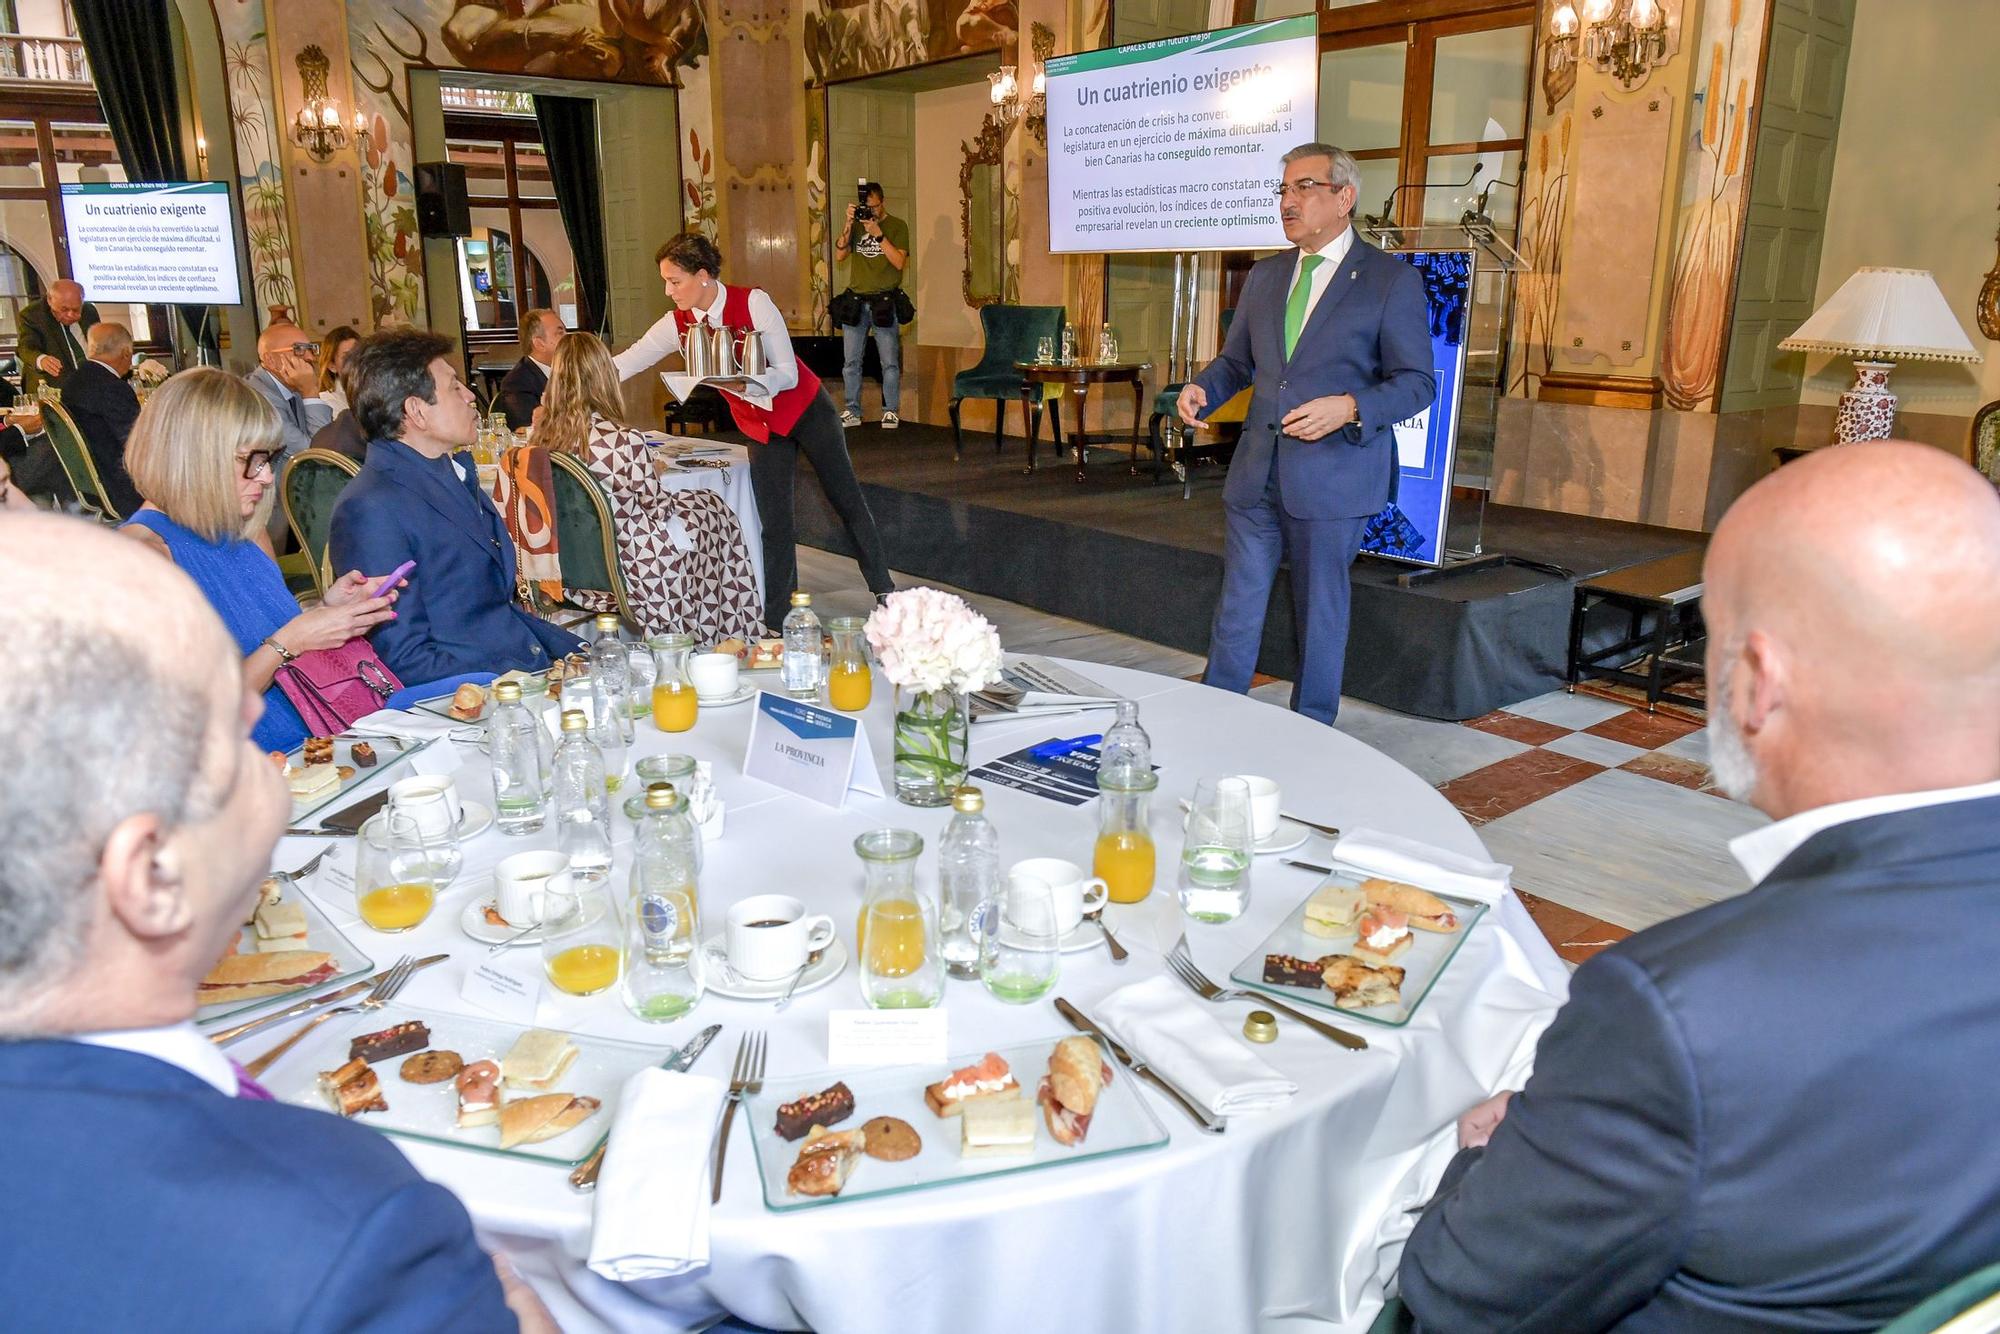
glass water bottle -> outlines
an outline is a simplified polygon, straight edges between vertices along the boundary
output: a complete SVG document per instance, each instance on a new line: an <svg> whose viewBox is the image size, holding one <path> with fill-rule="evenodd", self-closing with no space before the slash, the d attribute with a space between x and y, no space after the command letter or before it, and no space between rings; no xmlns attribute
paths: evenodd
<svg viewBox="0 0 2000 1334"><path fill-rule="evenodd" d="M583 876L608 877L612 860L612 837L605 762L590 734L589 721L581 710L566 710L562 716L563 738L555 753L553 787L558 849L568 857L571 873Z"/></svg>
<svg viewBox="0 0 2000 1334"><path fill-rule="evenodd" d="M817 700L824 675L824 641L821 623L811 607L811 594L800 589L791 595L791 609L783 623L782 679L785 692L794 699Z"/></svg>
<svg viewBox="0 0 2000 1334"><path fill-rule="evenodd" d="M979 946L971 930L981 904L996 898L1002 875L997 832L984 812L984 795L978 787L960 786L953 792L953 813L939 844L939 929L941 954L949 975L968 980L979 976Z"/></svg>
<svg viewBox="0 0 2000 1334"><path fill-rule="evenodd" d="M623 984L626 1006L636 1017L651 1022L667 1022L678 1018L697 1005L703 990L697 879L699 859L698 836L687 816L685 804L673 785L662 781L647 788L644 815L635 833Z"/></svg>
<svg viewBox="0 0 2000 1334"><path fill-rule="evenodd" d="M631 674L628 653L620 635L620 622L616 613L600 613L595 618L595 639L590 648L591 674L594 683L595 707L618 724L620 742L629 746L635 738L630 701ZM592 721L594 728L602 719L594 713Z"/></svg>
<svg viewBox="0 0 2000 1334"><path fill-rule="evenodd" d="M495 706L486 726L495 799L495 821L503 835L525 835L541 831L547 815L548 774L542 748L544 727L524 703L518 682L500 682L494 687Z"/></svg>

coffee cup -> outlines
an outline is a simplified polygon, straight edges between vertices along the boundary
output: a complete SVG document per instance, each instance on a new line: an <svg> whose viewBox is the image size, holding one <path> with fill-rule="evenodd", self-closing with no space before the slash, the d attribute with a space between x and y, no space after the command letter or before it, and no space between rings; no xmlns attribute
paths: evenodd
<svg viewBox="0 0 2000 1334"><path fill-rule="evenodd" d="M831 916L807 914L804 903L786 895L767 894L749 897L733 905L726 914L726 945L730 969L745 979L764 981L783 980L799 970L813 951L825 948L834 939L835 927Z"/></svg>
<svg viewBox="0 0 2000 1334"><path fill-rule="evenodd" d="M444 775L418 775L396 781L389 787L388 804L396 813L409 815L415 820L420 835L425 839L440 838L456 832L462 820L463 812L452 779Z"/></svg>
<svg viewBox="0 0 2000 1334"><path fill-rule="evenodd" d="M1276 835L1280 819L1281 789L1277 782L1268 778L1241 774L1239 779L1248 787L1253 839L1261 842Z"/></svg>
<svg viewBox="0 0 2000 1334"><path fill-rule="evenodd" d="M509 856L500 861L495 868L495 906L500 916L513 926L524 927L538 924L543 920L545 897L549 889L567 880L568 858L560 852L532 851Z"/></svg>
<svg viewBox="0 0 2000 1334"><path fill-rule="evenodd" d="M709 701L728 698L738 690L739 659L733 654L709 652L692 655L689 660L688 672L699 701Z"/></svg>
<svg viewBox="0 0 2000 1334"><path fill-rule="evenodd" d="M1010 876L1038 880L1050 887L1059 930L1066 933L1078 927L1086 911L1094 911L1105 903L1108 892L1107 882L1100 878L1088 876L1083 868L1065 860L1053 858L1035 858L1015 863L1010 869Z"/></svg>

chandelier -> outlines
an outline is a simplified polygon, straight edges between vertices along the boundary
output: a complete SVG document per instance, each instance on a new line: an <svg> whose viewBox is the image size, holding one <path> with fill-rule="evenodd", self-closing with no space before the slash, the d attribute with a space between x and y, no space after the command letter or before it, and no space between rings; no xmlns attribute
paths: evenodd
<svg viewBox="0 0 2000 1334"><path fill-rule="evenodd" d="M1545 49L1548 72L1554 76L1575 63L1579 54L1600 72L1611 75L1628 91L1639 86L1667 57L1668 18L1664 0L1581 0L1581 14L1574 0L1558 0L1551 13Z"/></svg>
<svg viewBox="0 0 2000 1334"><path fill-rule="evenodd" d="M302 85L302 105L294 119L291 140L316 162L325 163L349 142L349 130L342 120L338 105L329 92L330 59L316 43L302 49L295 58ZM364 114L356 110L352 132L357 138L366 131Z"/></svg>

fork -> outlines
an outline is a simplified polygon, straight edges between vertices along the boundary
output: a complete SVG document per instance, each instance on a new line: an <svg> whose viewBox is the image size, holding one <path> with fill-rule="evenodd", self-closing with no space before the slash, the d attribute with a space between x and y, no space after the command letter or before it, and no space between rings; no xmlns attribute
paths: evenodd
<svg viewBox="0 0 2000 1334"><path fill-rule="evenodd" d="M277 873L279 878L294 881L312 873L318 865L333 849L329 847L322 850L299 867L291 871Z"/></svg>
<svg viewBox="0 0 2000 1334"><path fill-rule="evenodd" d="M399 992L414 970L416 962L414 956L406 955L378 979L368 996L356 1003L322 1011L269 1051L244 1066L251 1078L259 1076L313 1030L336 1015L366 1012L381 1008Z"/></svg>
<svg viewBox="0 0 2000 1334"><path fill-rule="evenodd" d="M752 1031L741 1040L732 1071L726 1103L715 1146L712 1174L713 1178L711 1204L719 1202L722 1191L723 1172L730 1127L739 1103L746 1094L760 1092L764 1075L767 1045L766 1036L762 1031Z"/></svg>
<svg viewBox="0 0 2000 1334"><path fill-rule="evenodd" d="M1311 1017L1261 993L1254 993L1241 988L1219 988L1194 964L1184 935L1166 957L1167 965L1181 981L1204 999L1213 1002L1248 999L1284 1014L1351 1050L1366 1050L1368 1045L1364 1039Z"/></svg>

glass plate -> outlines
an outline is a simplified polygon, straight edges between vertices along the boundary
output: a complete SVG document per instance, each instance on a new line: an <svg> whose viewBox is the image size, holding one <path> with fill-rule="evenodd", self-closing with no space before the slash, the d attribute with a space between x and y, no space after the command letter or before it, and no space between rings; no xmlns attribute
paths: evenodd
<svg viewBox="0 0 2000 1334"><path fill-rule="evenodd" d="M1162 1147L1168 1140L1167 1132L1138 1093L1135 1076L1108 1058L1114 1078L1103 1090L1083 1145L1064 1148L1048 1134L1043 1116L1033 1100L1058 1037L1001 1049L1032 1108L1035 1137L1032 1155L1021 1158L961 1158L961 1120L933 1115L923 1098L924 1087L984 1058L984 1051L961 1056L937 1067L890 1067L823 1072L765 1081L765 1091L746 1098L743 1110L749 1120L767 1207L775 1211L790 1211L1040 1169ZM776 1110L781 1105L836 1083L845 1082L856 1098L854 1114L828 1130L850 1131L881 1115L901 1118L917 1131L923 1144L916 1156L896 1163L864 1157L838 1196L791 1196L786 1179L805 1141L786 1141L775 1132Z"/></svg>
<svg viewBox="0 0 2000 1334"><path fill-rule="evenodd" d="M1268 983L1263 980L1264 961L1267 954L1283 954L1309 960L1347 952L1357 938L1352 930L1333 937L1312 936L1303 931L1304 899L1265 940L1233 969L1230 980L1291 1002L1312 1005L1338 1014L1394 1027L1406 1025L1487 909L1486 904L1440 893L1461 920L1457 930L1448 934L1413 929L1413 947L1394 963L1405 970L1399 1005L1352 1009L1335 1005L1332 993L1320 987L1307 988ZM1328 884L1356 886L1371 873L1340 867L1315 885L1314 892Z"/></svg>
<svg viewBox="0 0 2000 1334"><path fill-rule="evenodd" d="M334 743L334 764L353 770L351 774L323 793L307 799L292 799L291 824L303 824L312 816L357 788L402 763L430 743L426 740L406 742L390 738L358 738L352 741L336 739ZM376 752L377 764L366 768L353 764L351 747L365 740ZM296 766L302 761L303 744L287 753L287 762Z"/></svg>
<svg viewBox="0 0 2000 1334"><path fill-rule="evenodd" d="M196 1015L197 1025L214 1025L271 1006L294 1002L314 993L336 987L374 969L375 963L352 943L324 914L317 904L295 884L281 878L283 889L282 901L303 905L308 926L306 949L323 951L333 956L337 974L317 986L259 999L200 1006ZM246 925L240 933L239 952L254 952L253 931Z"/></svg>
<svg viewBox="0 0 2000 1334"><path fill-rule="evenodd" d="M561 1079L557 1091L600 1099L602 1105L591 1117L554 1139L500 1150L497 1124L459 1130L454 1080L426 1085L407 1083L398 1074L407 1054L373 1064L388 1111L358 1114L351 1120L390 1135L496 1155L564 1166L581 1163L611 1126L621 1088L632 1073L662 1061L672 1050L566 1033L580 1053ZM329 1112L317 1077L346 1063L351 1039L411 1020L423 1021L431 1032L430 1050L451 1050L469 1064L486 1058L498 1062L527 1028L499 1021L438 1012L392 1003L379 1010L341 1016L318 1027L260 1079L279 1101ZM538 1092L503 1089L503 1099L539 1096Z"/></svg>

